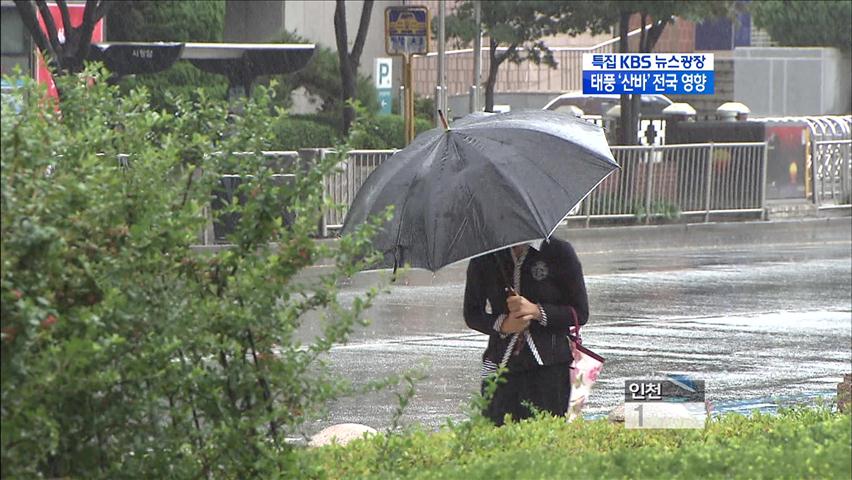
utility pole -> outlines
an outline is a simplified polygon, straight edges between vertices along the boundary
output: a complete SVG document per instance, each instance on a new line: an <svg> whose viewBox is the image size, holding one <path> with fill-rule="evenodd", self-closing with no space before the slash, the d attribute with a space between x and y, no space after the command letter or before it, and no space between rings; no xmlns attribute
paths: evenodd
<svg viewBox="0 0 852 480"><path fill-rule="evenodd" d="M436 127L440 127L441 123L439 117L438 112L447 112L446 104L447 100L445 64L446 60L446 54L445 50L446 44L445 39L446 35L445 32L446 0L439 0L438 39L437 66L437 83L435 93L435 107L436 111L434 116Z"/></svg>
<svg viewBox="0 0 852 480"><path fill-rule="evenodd" d="M477 30L474 40L473 55L474 64L473 73L473 83L470 90L470 107L469 109L471 113L480 111L480 96L481 74L481 41L482 37L481 22L481 0L474 0L474 18Z"/></svg>

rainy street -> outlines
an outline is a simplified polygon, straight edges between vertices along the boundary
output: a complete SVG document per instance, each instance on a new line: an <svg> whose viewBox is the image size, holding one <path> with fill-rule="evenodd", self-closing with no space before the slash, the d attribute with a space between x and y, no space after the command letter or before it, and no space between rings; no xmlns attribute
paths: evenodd
<svg viewBox="0 0 852 480"><path fill-rule="evenodd" d="M843 373L852 371L852 246L848 240L775 244L738 245L728 248L684 248L587 255L577 248L585 269L592 317L583 331L584 344L607 359L586 411L587 416L601 416L623 401L623 380L653 378L672 372L687 373L706 381L708 398L719 411L765 409L784 402L830 398ZM416 395L402 417L402 424L420 423L428 429L465 416L468 402L478 389L479 360L488 338L465 327L461 311L464 283L464 265L451 267L443 282L427 286L393 286L368 313L372 325L357 332L350 343L333 348L329 359L335 370L359 384L417 367L429 375L417 384ZM379 428L388 427L398 399L391 391L340 400L332 406L330 418L316 428L336 423L355 422ZM344 289L342 299L353 298L364 290L358 286Z"/></svg>

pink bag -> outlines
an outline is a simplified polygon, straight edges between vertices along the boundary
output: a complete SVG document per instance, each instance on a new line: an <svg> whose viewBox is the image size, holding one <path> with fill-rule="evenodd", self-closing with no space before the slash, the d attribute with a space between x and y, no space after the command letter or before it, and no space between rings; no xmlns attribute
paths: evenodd
<svg viewBox="0 0 852 480"><path fill-rule="evenodd" d="M569 407L566 415L569 422L581 416L582 410L590 394L592 388L603 366L605 359L582 345L582 339L580 335L580 327L576 313L572 308L574 323L569 339L574 359L570 371L570 378L572 386Z"/></svg>

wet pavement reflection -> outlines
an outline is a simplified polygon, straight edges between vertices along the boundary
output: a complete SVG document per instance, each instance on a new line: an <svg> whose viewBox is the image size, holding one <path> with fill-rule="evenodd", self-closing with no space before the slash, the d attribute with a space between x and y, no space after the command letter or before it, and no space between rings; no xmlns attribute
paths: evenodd
<svg viewBox="0 0 852 480"><path fill-rule="evenodd" d="M669 372L687 373L706 381L708 399L719 408L734 410L775 403L780 399L803 399L831 395L844 372L852 371L852 257L848 241L821 245L807 244L770 248L759 246L732 249L659 251L583 257L592 315L589 323L583 330L584 344L605 357L607 361L585 412L590 416L602 415L622 401L624 380L658 377ZM367 315L373 323L355 334L349 344L335 347L328 358L335 371L361 383L414 368L424 368L429 376L417 385L417 393L402 418L403 423L419 423L430 429L465 416L468 403L478 388L479 362L488 337L467 329L462 318L463 266L458 266L446 284L427 286L393 286L390 293L380 297ZM310 427L312 431L334 423L357 422L380 428L388 427L397 402L393 391L339 400L332 406L329 418ZM345 302L364 292L360 288L346 288L340 296ZM310 328L302 334L310 338Z"/></svg>

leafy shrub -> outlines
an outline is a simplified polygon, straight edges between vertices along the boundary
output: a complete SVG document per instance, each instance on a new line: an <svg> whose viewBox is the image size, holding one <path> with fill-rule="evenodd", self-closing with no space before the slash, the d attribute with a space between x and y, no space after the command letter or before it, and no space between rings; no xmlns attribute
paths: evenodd
<svg viewBox="0 0 852 480"><path fill-rule="evenodd" d="M301 148L331 148L339 142L339 136L336 129L326 124L304 118L297 118L282 116L274 121L273 128L275 142L273 147L277 150L297 150Z"/></svg>
<svg viewBox="0 0 852 480"><path fill-rule="evenodd" d="M31 80L3 99L0 224L2 273L0 277L0 354L2 358L2 420L0 476L4 478L287 478L296 466L293 449L284 436L323 410L326 400L349 391L348 383L332 378L320 357L336 342L344 341L379 290L341 306L336 297L336 284L372 260L368 236L376 227L370 224L333 246L312 241L322 204L322 177L334 169L338 159L331 156L299 171L292 183L276 184L259 152L270 146L269 106L261 93L244 105L244 116L229 116L227 103L200 94L192 101L176 96L173 115L151 109L144 89L123 95L105 81L107 73L90 69L79 77L58 79L63 89L61 115L42 104L42 95ZM233 247L203 254L192 249L207 221L205 210L224 172L244 175L238 193L248 200L225 209L240 216L229 241ZM297 274L319 258L330 259L338 268L312 282ZM308 317L321 324L319 336L304 345L293 335ZM295 215L291 224L284 225L283 205ZM237 161L218 152L247 151Z"/></svg>
<svg viewBox="0 0 852 480"><path fill-rule="evenodd" d="M361 119L359 128L353 129L350 140L350 147L360 149L386 149L403 148L405 144L404 117L397 115L376 115ZM434 127L425 119L415 118L415 131L417 135Z"/></svg>
<svg viewBox="0 0 852 480"><path fill-rule="evenodd" d="M826 409L815 410L798 408L785 411L777 416L758 414L748 417L733 413L710 421L704 430L629 430L604 420L565 423L562 418L542 417L495 428L486 422L477 421L448 426L435 434L416 429L400 435L382 435L354 442L344 447L334 446L302 452L303 471L310 471L314 478L435 478L464 480L506 478L550 479L557 478L849 478L852 473L852 432L849 414L834 414Z"/></svg>

